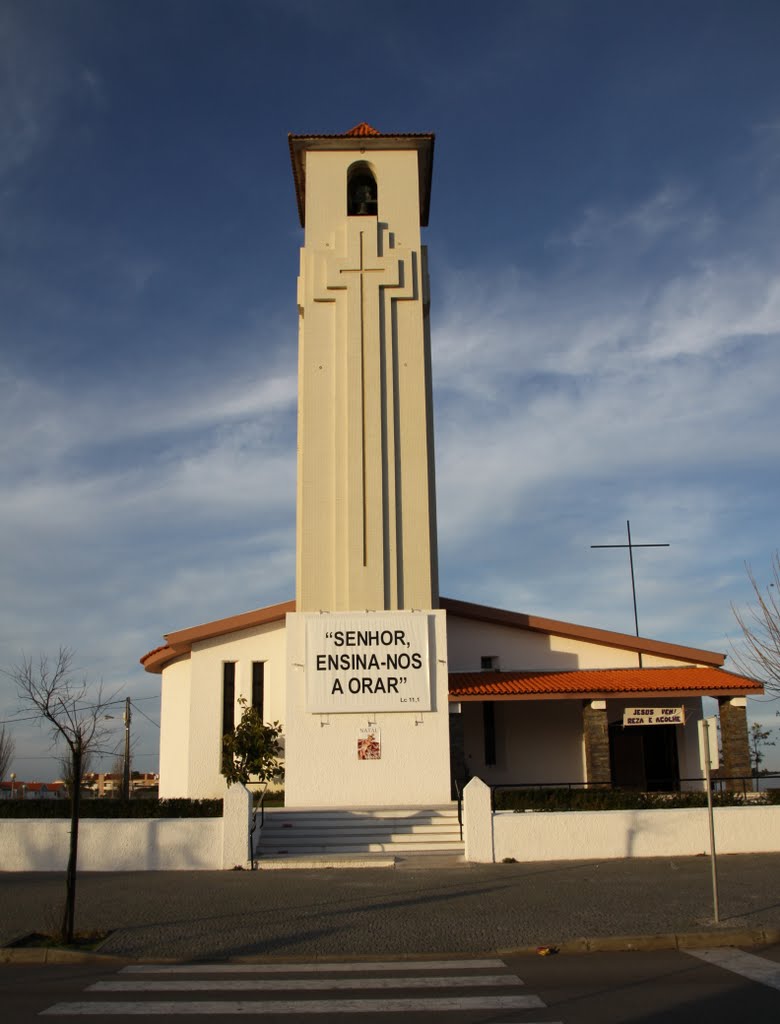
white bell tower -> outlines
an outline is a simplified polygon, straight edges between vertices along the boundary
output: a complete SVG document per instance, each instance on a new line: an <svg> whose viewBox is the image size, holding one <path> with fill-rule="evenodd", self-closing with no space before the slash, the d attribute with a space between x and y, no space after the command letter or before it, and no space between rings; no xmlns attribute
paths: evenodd
<svg viewBox="0 0 780 1024"><path fill-rule="evenodd" d="M296 603L298 611L434 609L438 604L433 437L426 253L419 228L427 224L434 137L430 135L383 135L363 122L344 135L289 136L300 219L305 231L298 284L299 332L299 375Z"/></svg>
<svg viewBox="0 0 780 1024"><path fill-rule="evenodd" d="M446 614L438 608L437 557L427 265L419 228L427 224L434 138L426 134L383 135L364 122L343 135L291 135L289 139L300 219L305 231L298 283L299 319L297 549L296 611L286 619L287 666L285 802L288 807L434 806L450 800L450 778Z"/></svg>

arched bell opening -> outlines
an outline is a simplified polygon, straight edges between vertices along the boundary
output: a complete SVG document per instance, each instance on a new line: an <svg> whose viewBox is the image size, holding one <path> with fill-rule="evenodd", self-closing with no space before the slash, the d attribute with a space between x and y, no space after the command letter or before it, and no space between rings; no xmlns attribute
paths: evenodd
<svg viewBox="0 0 780 1024"><path fill-rule="evenodd" d="M366 163L361 161L351 166L348 171L347 178L347 216L377 216L378 200L378 192L376 178L370 166Z"/></svg>

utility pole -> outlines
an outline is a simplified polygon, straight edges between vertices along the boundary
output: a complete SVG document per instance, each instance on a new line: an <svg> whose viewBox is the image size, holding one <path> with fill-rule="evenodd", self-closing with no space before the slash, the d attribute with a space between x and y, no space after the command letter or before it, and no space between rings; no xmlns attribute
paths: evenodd
<svg viewBox="0 0 780 1024"><path fill-rule="evenodd" d="M131 713L131 702L128 696L125 702L125 711L123 716L125 731L125 743L123 769L122 792L122 797L125 801L130 799L130 735Z"/></svg>
<svg viewBox="0 0 780 1024"><path fill-rule="evenodd" d="M671 546L667 543L639 544L632 544L630 528L630 521L627 519L627 530L628 544L603 544L591 545L591 549L598 548L627 548L629 553L630 568L636 636L639 637L638 617L633 557L633 549L641 547L666 547ZM641 651L638 655L639 661L639 668L643 665Z"/></svg>

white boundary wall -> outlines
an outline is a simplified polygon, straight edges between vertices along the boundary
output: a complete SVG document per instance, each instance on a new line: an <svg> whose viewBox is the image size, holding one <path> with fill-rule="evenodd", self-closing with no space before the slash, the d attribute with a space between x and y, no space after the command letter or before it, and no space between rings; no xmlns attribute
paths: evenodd
<svg viewBox="0 0 780 1024"><path fill-rule="evenodd" d="M707 808L688 808L571 812L490 812L490 788L475 777L464 790L464 832L466 860L478 862L502 862L506 857L521 862L672 856L692 856L709 853L709 828ZM716 852L723 854L780 852L780 806L717 807L714 812Z"/></svg>
<svg viewBox="0 0 780 1024"><path fill-rule="evenodd" d="M79 831L78 869L82 871L193 870L232 869L235 865L245 866L248 861L248 832L251 815L251 795L243 785L235 784L223 793L223 818L161 819L80 819ZM67 865L70 829L70 819L0 819L0 871L64 871Z"/></svg>

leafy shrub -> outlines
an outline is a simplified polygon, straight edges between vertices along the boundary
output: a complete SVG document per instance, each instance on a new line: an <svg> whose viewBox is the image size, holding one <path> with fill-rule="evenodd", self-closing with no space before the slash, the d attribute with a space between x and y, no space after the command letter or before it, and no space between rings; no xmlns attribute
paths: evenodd
<svg viewBox="0 0 780 1024"><path fill-rule="evenodd" d="M494 789L494 810L512 810L519 813L526 811L563 811L657 809L704 807L707 803L706 792L700 791L672 792L668 793L613 789L574 789L549 787L536 789ZM770 793L750 794L747 801L741 792L726 792L713 794L713 805L718 806L738 806L768 803L780 803L780 790L768 791L778 795L772 799L766 799Z"/></svg>
<svg viewBox="0 0 780 1024"><path fill-rule="evenodd" d="M204 799L200 800L180 799L157 800L140 798L127 801L112 799L97 799L81 798L79 819L97 818L106 819L191 818L205 818L222 817L223 804L221 799ZM66 799L49 799L37 800L0 800L0 818L65 819L70 818L70 801Z"/></svg>

